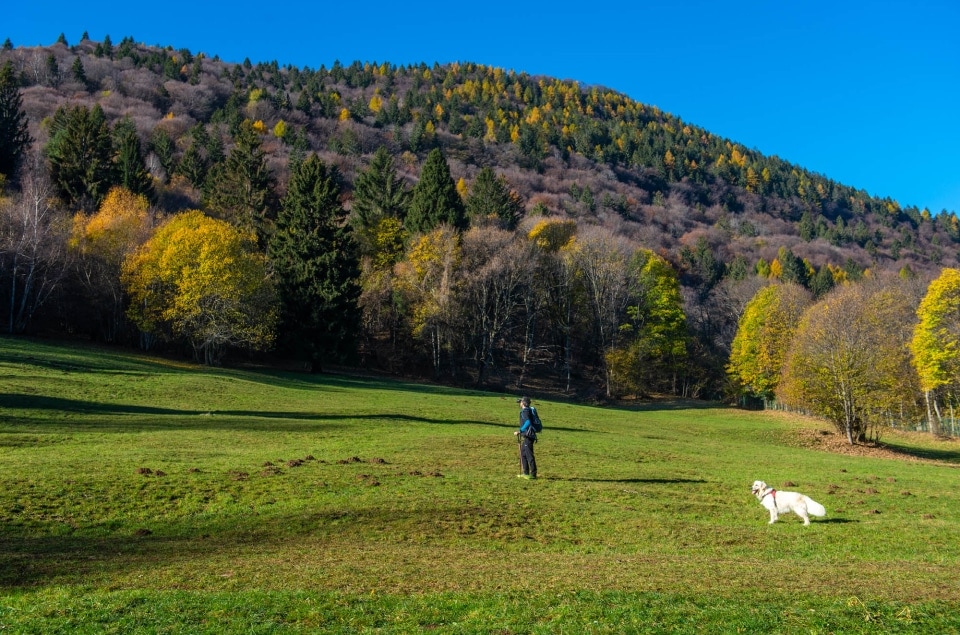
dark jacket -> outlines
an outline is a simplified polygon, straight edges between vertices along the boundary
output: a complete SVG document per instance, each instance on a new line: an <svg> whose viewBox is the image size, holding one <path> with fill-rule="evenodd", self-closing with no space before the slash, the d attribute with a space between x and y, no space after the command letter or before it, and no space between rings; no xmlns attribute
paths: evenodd
<svg viewBox="0 0 960 635"><path fill-rule="evenodd" d="M531 440L536 440L536 433L533 427L533 419L530 407L523 407L520 412L520 435Z"/></svg>

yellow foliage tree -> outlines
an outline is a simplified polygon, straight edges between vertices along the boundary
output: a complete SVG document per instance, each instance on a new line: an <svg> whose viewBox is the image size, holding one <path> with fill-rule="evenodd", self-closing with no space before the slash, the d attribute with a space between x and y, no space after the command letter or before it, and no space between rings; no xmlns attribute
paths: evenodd
<svg viewBox="0 0 960 635"><path fill-rule="evenodd" d="M92 307L102 307L99 323L100 335L107 341L113 341L118 334L123 322L123 292L120 282L121 267L124 259L148 238L152 222L149 212L149 204L145 196L135 194L121 187L114 187L107 194L96 213L92 215L78 213L74 218L68 246L77 256L77 269Z"/></svg>
<svg viewBox="0 0 960 635"><path fill-rule="evenodd" d="M914 329L911 345L913 364L919 376L921 388L925 393L928 419L935 433L944 418L939 406L943 402L952 408L957 399L957 390L960 386L960 270L947 268L929 284L926 294L917 310L918 322Z"/></svg>
<svg viewBox="0 0 960 635"><path fill-rule="evenodd" d="M190 342L198 359L207 364L217 364L230 346L257 351L268 349L274 341L277 318L277 304L275 292L269 277L266 257L256 249L256 236L242 232L226 222L210 218L199 211L193 210L177 214L164 223L144 245L124 261L121 279L132 300L127 314L144 332L161 337L181 337Z"/></svg>
<svg viewBox="0 0 960 635"><path fill-rule="evenodd" d="M571 219L546 219L537 223L528 234L528 238L536 244L538 248L551 252L557 252L571 242L576 232L576 222Z"/></svg>

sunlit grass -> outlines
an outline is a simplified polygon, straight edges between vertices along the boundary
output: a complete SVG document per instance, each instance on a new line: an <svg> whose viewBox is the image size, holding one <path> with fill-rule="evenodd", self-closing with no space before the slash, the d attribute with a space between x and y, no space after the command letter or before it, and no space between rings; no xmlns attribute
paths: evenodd
<svg viewBox="0 0 960 635"><path fill-rule="evenodd" d="M960 492L952 486L960 460L957 445L918 435L887 435L904 452L937 462L844 456L792 444L795 429L818 424L694 403L652 405L636 409L597 408L553 401L536 402L547 427L537 447L540 481L518 480L514 396L348 377L207 369L97 348L0 338L0 627L26 632L197 632L302 630L408 632L574 632L776 630L783 632L901 630L956 631L960 626L957 527ZM756 478L806 493L826 506L829 516L806 527L793 515L772 526L748 489Z"/></svg>

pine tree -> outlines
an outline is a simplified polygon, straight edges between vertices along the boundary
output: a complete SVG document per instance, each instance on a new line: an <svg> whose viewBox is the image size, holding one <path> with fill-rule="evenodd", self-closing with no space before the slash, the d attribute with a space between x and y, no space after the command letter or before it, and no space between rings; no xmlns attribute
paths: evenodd
<svg viewBox="0 0 960 635"><path fill-rule="evenodd" d="M476 224L492 220L499 223L504 229L514 229L523 211L522 203L518 195L510 189L509 185L504 177L495 175L494 171L488 167L484 167L479 173L466 199L466 210L472 223Z"/></svg>
<svg viewBox="0 0 960 635"><path fill-rule="evenodd" d="M128 116L116 123L113 131L114 141L117 152L115 160L117 183L131 192L149 197L153 192L153 185L152 178L146 167L142 153L140 142L135 125Z"/></svg>
<svg viewBox="0 0 960 635"><path fill-rule="evenodd" d="M224 163L216 165L207 177L207 191L203 201L212 216L228 221L238 227L256 232L260 246L265 247L272 228L272 219L274 207L273 178L268 168L259 135L249 120L244 120L236 134L234 147Z"/></svg>
<svg viewBox="0 0 960 635"><path fill-rule="evenodd" d="M355 180L352 206L351 223L355 230L363 252L370 253L374 248L376 234L383 219L396 219L402 223L406 216L412 193L405 186L402 178L398 177L394 165L393 159L384 146L380 146L374 155L368 168L358 174Z"/></svg>
<svg viewBox="0 0 960 635"><path fill-rule="evenodd" d="M97 104L92 109L79 105L71 108L61 107L55 112L50 125L50 140L46 148L46 154L50 164L50 175L61 196L68 205L90 209L96 208L114 182L113 146L109 127L101 107Z"/></svg>
<svg viewBox="0 0 960 635"><path fill-rule="evenodd" d="M463 203L456 189L456 185L451 176L449 167L440 149L436 148L429 153L421 171L420 180L413 189L411 203L404 225L411 233L428 232L444 222L459 231L467 228L467 220Z"/></svg>
<svg viewBox="0 0 960 635"><path fill-rule="evenodd" d="M8 61L0 69L0 174L10 180L14 179L22 162L26 150L32 140L28 132L28 125L25 113L22 107L22 99L12 63Z"/></svg>
<svg viewBox="0 0 960 635"><path fill-rule="evenodd" d="M339 362L348 360L355 352L360 325L360 311L357 303L360 294L358 257L351 230L346 223L346 213L340 203L339 175L336 169L328 167L314 154L297 166L292 176L276 222L276 229L269 242L269 255L277 276L281 305L280 348L308 361L313 372L321 371L323 362Z"/></svg>

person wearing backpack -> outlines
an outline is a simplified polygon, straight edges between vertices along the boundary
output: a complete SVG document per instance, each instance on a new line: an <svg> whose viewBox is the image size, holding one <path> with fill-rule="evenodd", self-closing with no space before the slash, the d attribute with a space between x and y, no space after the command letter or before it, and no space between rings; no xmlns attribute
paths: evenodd
<svg viewBox="0 0 960 635"><path fill-rule="evenodd" d="M538 428L542 429L535 411L530 405L530 400L528 396L523 396L518 401L520 408L520 428L514 432L520 442L520 455L521 473L518 478L537 479L537 468L534 453L534 445L537 439L536 435Z"/></svg>

